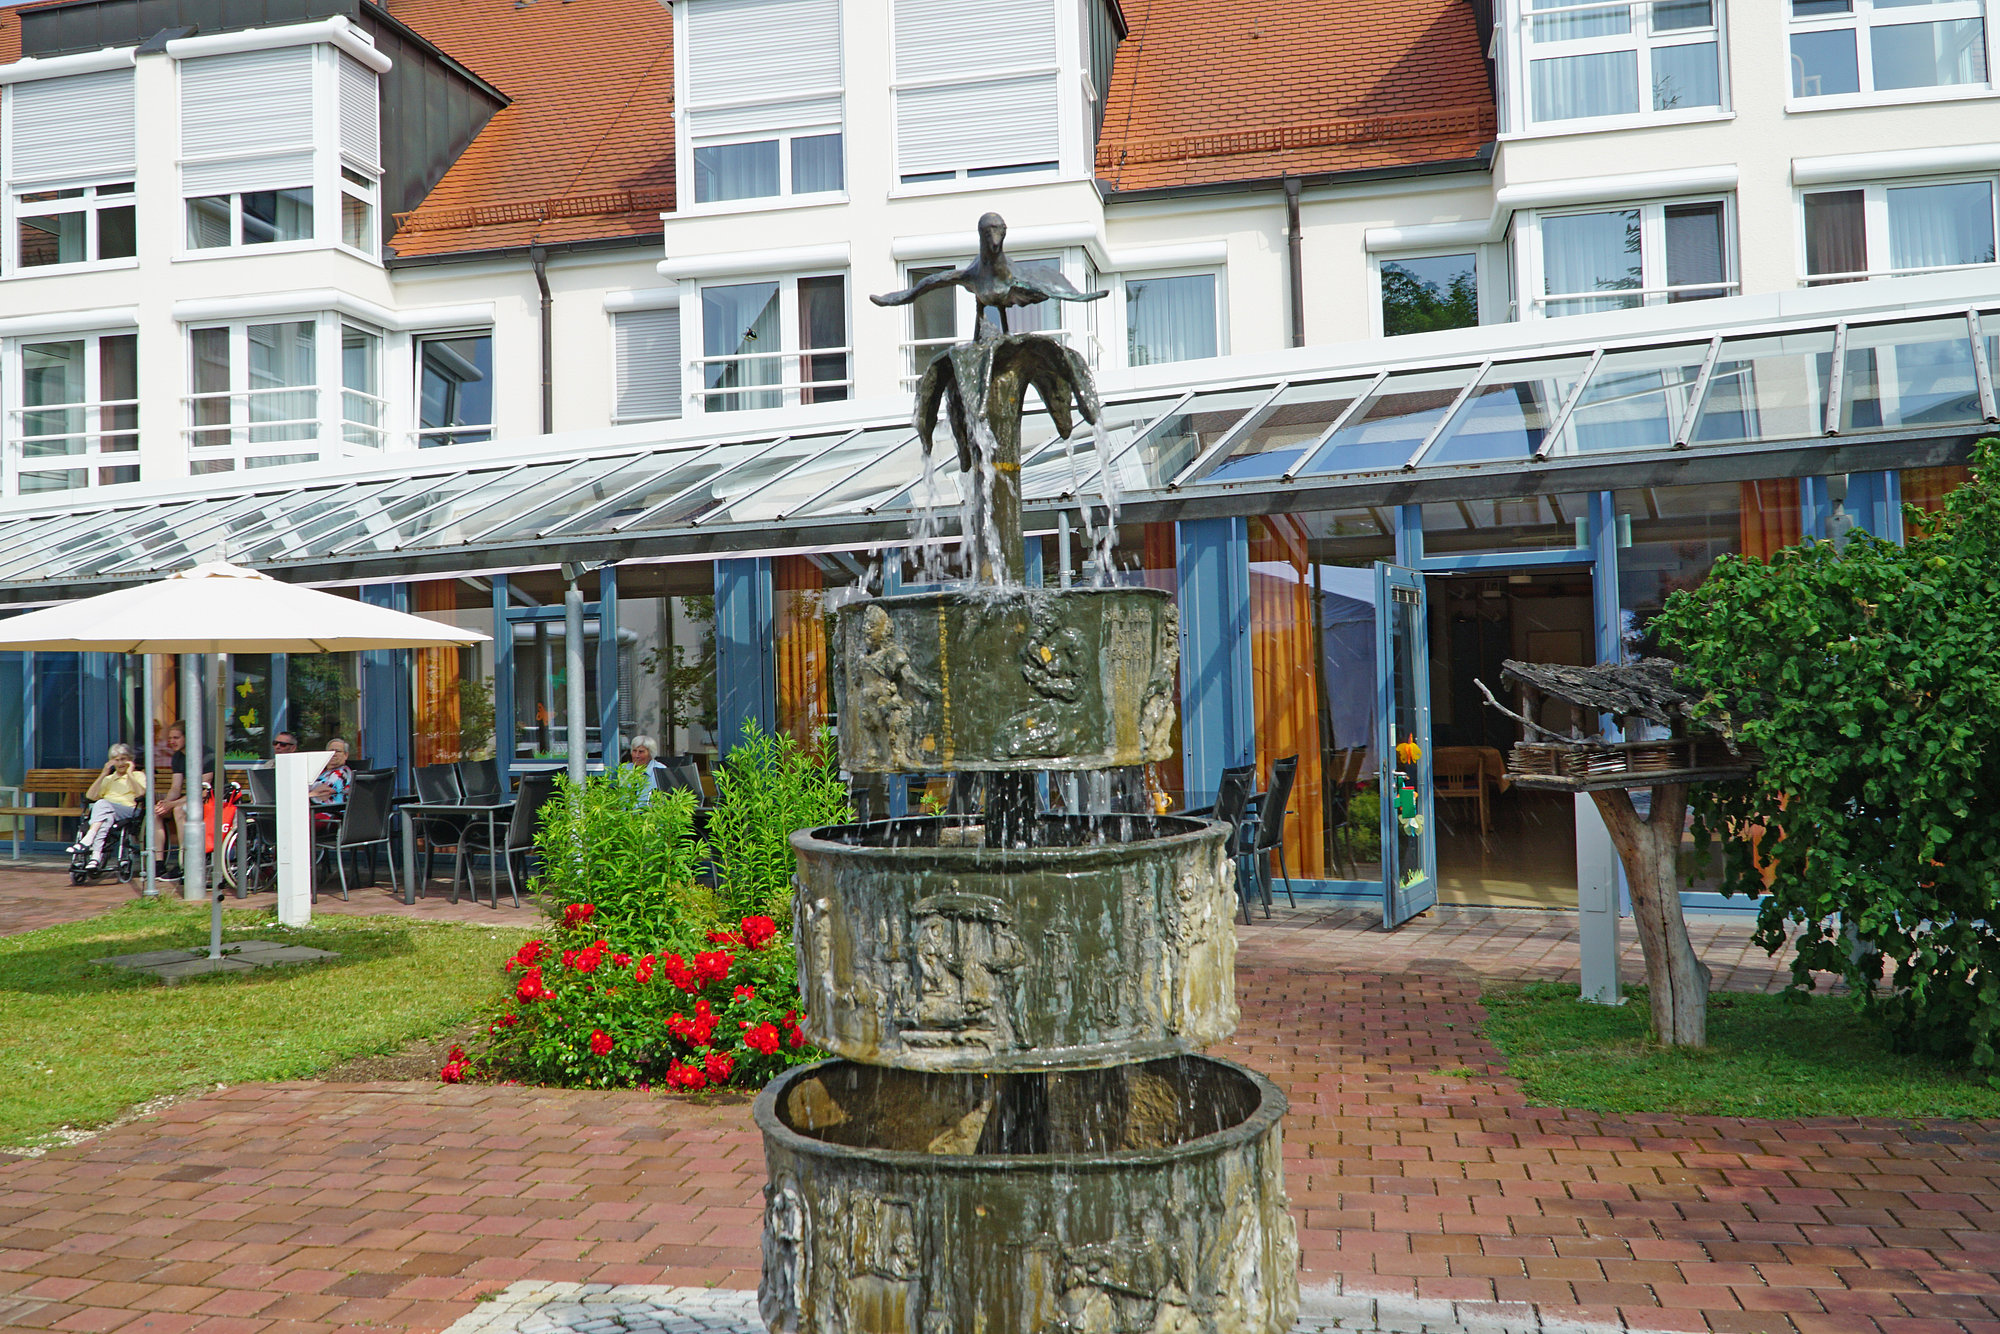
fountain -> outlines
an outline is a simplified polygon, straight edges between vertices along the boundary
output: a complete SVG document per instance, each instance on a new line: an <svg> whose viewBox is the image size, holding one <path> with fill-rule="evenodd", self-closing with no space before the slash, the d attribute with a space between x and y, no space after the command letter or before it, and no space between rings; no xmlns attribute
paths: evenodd
<svg viewBox="0 0 2000 1334"><path fill-rule="evenodd" d="M1099 413L1086 364L1051 337L1005 332L1007 306L1102 296L1014 275L1003 251L1004 223L986 215L979 261L877 302L903 303L942 281L964 284L1001 322L936 356L920 385L917 424L927 452L942 411L970 483L961 521L969 579L937 591L861 599L840 608L834 629L842 763L858 775L976 775L977 813L880 820L796 833L795 929L807 1035L837 1058L792 1069L765 1088L755 1107L768 1165L760 1310L772 1334L1280 1334L1297 1315L1296 1241L1281 1178L1282 1092L1258 1074L1196 1053L1234 1031L1234 886L1225 825L1184 816L1049 810L1046 776L1139 766L1169 757L1179 622L1171 597L1155 589L1024 587L1019 485L1019 426L1030 387L1067 439L1077 415L1094 424Z"/></svg>

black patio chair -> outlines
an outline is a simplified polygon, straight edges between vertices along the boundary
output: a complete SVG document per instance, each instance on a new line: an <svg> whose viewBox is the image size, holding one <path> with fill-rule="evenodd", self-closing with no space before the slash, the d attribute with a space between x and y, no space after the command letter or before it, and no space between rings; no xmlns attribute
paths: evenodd
<svg viewBox="0 0 2000 1334"><path fill-rule="evenodd" d="M344 854L364 848L371 853L371 884L373 880L372 850L378 846L384 849L393 881L395 873L394 846L390 831L390 815L394 796L395 774L393 770L356 772L350 785L346 807L337 823L315 837L320 855L331 855L336 866L343 900L349 899ZM317 879L315 875L313 898L317 899Z"/></svg>
<svg viewBox="0 0 2000 1334"><path fill-rule="evenodd" d="M455 853L464 830L474 817L467 815L425 813L418 818L417 832L424 842L423 862L418 883L428 884L435 853L441 847L448 847ZM417 767L413 770L419 804L455 805L465 802L458 765L446 763Z"/></svg>
<svg viewBox="0 0 2000 1334"><path fill-rule="evenodd" d="M553 797L557 774L552 772L522 774L518 785L511 815L506 825L497 831L499 847L489 845L488 826L483 822L469 823L461 837L454 873L454 895L462 867L468 877L475 903L477 899L476 884L469 862L470 855L482 851L503 862L514 906L520 906L519 884L515 872L516 859L522 860L521 880L527 879L526 856L533 852L541 808ZM498 870L490 870L489 885L493 904L497 908Z"/></svg>
<svg viewBox="0 0 2000 1334"><path fill-rule="evenodd" d="M706 799L697 763L692 754L658 756L658 767L653 773L656 788L662 792L693 791L699 805Z"/></svg>
<svg viewBox="0 0 2000 1334"><path fill-rule="evenodd" d="M464 800L469 804L500 803L506 795L501 782L497 759L460 761L458 765L460 787Z"/></svg>
<svg viewBox="0 0 2000 1334"><path fill-rule="evenodd" d="M1247 853L1251 832L1246 814L1253 782L1252 772L1242 768L1226 769L1221 778L1212 818L1231 827L1224 847L1236 866L1239 903L1246 924L1252 920L1250 882L1255 876Z"/></svg>
<svg viewBox="0 0 2000 1334"><path fill-rule="evenodd" d="M1275 851L1287 889L1288 903L1295 908L1296 901L1284 853L1284 833L1288 807L1300 758L1296 754L1276 760L1272 766L1270 784L1260 803L1259 816L1250 849L1258 873L1267 917L1272 904L1270 885L1269 857Z"/></svg>

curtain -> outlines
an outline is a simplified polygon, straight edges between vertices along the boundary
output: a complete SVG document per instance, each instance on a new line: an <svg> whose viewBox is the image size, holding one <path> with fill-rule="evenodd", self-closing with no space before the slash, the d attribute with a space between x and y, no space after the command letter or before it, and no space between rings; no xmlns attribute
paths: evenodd
<svg viewBox="0 0 2000 1334"><path fill-rule="evenodd" d="M1902 499L1907 504L1914 505L1930 513L1936 513L1943 509L1945 497L1955 488L1971 480L1970 470L1963 466L1943 466L1902 470L1900 477Z"/></svg>
<svg viewBox="0 0 2000 1334"><path fill-rule="evenodd" d="M1740 482L1740 552L1746 556L1767 560L1780 548L1798 544L1802 539L1802 520L1798 481L1790 479Z"/></svg>
<svg viewBox="0 0 2000 1334"><path fill-rule="evenodd" d="M1803 202L1808 274L1861 273L1867 269L1864 192L1860 190L1844 190L1806 195Z"/></svg>
<svg viewBox="0 0 2000 1334"><path fill-rule="evenodd" d="M413 650L412 660L415 714L412 763L419 766L455 762L461 759L460 650L454 646ZM414 582L414 611L418 614L450 613L456 610L456 580L446 579Z"/></svg>
<svg viewBox="0 0 2000 1334"><path fill-rule="evenodd" d="M702 290L703 346L707 358L781 352L778 282L710 286ZM782 377L782 361L774 356L759 359L705 364L705 387L712 389L778 384ZM709 411L746 410L781 406L781 395L771 390L757 393L708 395L706 406Z"/></svg>
<svg viewBox="0 0 2000 1334"><path fill-rule="evenodd" d="M831 722L830 675L823 595L824 573L809 557L790 555L772 559L772 578L775 604L776 688L778 727L802 744L810 743L819 727Z"/></svg>
<svg viewBox="0 0 2000 1334"><path fill-rule="evenodd" d="M1534 60L1529 67L1534 120L1538 122L1632 114L1639 112L1637 57L1636 49Z"/></svg>
<svg viewBox="0 0 2000 1334"><path fill-rule="evenodd" d="M1217 356L1215 276L1205 274L1127 282L1128 363L1137 366Z"/></svg>
<svg viewBox="0 0 2000 1334"><path fill-rule="evenodd" d="M1720 106L1719 52L1715 42L1655 47L1652 52L1652 108L1657 111ZM1661 7L1655 4L1656 27Z"/></svg>
<svg viewBox="0 0 2000 1334"><path fill-rule="evenodd" d="M1642 287L1641 212L1636 209L1547 217L1542 220L1544 292L1550 295L1616 291ZM1637 304L1638 297L1616 297L1550 304L1550 315L1625 308Z"/></svg>
<svg viewBox="0 0 2000 1334"><path fill-rule="evenodd" d="M1284 841L1286 861L1293 875L1315 879L1325 875L1321 737L1316 670L1319 649L1313 616L1311 578L1304 527L1295 515L1250 520L1249 531L1252 673L1257 763L1261 786L1268 786L1272 763L1295 754L1299 760Z"/></svg>
<svg viewBox="0 0 2000 1334"><path fill-rule="evenodd" d="M1892 188L1887 193L1892 268L1904 269L1994 262L1995 256L1993 193L1988 181L1957 184Z"/></svg>
<svg viewBox="0 0 2000 1334"><path fill-rule="evenodd" d="M779 192L779 140L771 139L755 142L697 147L694 152L696 202L705 203L776 196Z"/></svg>
<svg viewBox="0 0 2000 1334"><path fill-rule="evenodd" d="M248 419L252 424L249 439L252 444L317 438L317 397L312 387L316 381L315 322L308 321L250 325L247 330L248 386L251 391L298 388L296 392L253 392L247 402ZM282 426L260 426L256 423L292 422Z"/></svg>
<svg viewBox="0 0 2000 1334"><path fill-rule="evenodd" d="M1624 5L1595 3L1590 0L1534 0L1530 7L1534 12L1530 33L1534 42L1557 42L1626 34L1631 31L1631 10Z"/></svg>

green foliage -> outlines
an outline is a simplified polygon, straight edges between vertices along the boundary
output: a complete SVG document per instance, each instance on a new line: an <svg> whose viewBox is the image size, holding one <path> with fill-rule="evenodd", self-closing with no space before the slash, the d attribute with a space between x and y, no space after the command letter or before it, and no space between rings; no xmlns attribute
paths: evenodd
<svg viewBox="0 0 2000 1334"><path fill-rule="evenodd" d="M692 655L686 645L674 644L668 649L657 645L647 650L638 661L641 671L660 679L665 722L668 729L690 730L698 726L712 733L717 726L715 609L713 595L694 595L680 599L686 618L699 628L699 641Z"/></svg>
<svg viewBox="0 0 2000 1334"><path fill-rule="evenodd" d="M1627 988L1628 1004L1614 1007L1579 1003L1575 985L1544 983L1485 995L1485 1034L1507 1057L1507 1073L1520 1080L1531 1102L1618 1114L1655 1113L1706 1116L1992 1117L2000 1114L2000 1092L1978 1077L1927 1057L1893 1052L1882 1032L1850 998L1773 996L1717 991L1709 999L1707 1048L1664 1047L1652 1040L1645 988Z"/></svg>
<svg viewBox="0 0 2000 1334"><path fill-rule="evenodd" d="M1764 883L1744 831L1764 826L1759 852L1774 880L1761 906L1757 940L1774 953L1785 946L1788 922L1799 932L1793 987L1808 990L1812 969L1843 974L1902 1049L2000 1071L2000 711L2000 441L1988 439L1974 451L1975 480L1953 493L1935 519L1909 510L1906 546L1855 535L1840 552L1823 542L1780 551L1769 561L1724 557L1701 587L1675 594L1652 626L1704 693L1703 709L1733 718L1740 737L1762 751L1767 763L1749 782L1696 788L1697 842L1722 835L1725 892L1757 894Z"/></svg>
<svg viewBox="0 0 2000 1334"><path fill-rule="evenodd" d="M288 660L286 689L291 728L300 739L302 750L319 749L329 737L342 736L354 743L353 706L359 697L359 689L351 683L353 661L351 654L294 654Z"/></svg>
<svg viewBox="0 0 2000 1334"><path fill-rule="evenodd" d="M459 709L459 743L461 754L468 759L491 758L494 754L494 736L497 716L492 683L489 679L461 677L458 683Z"/></svg>
<svg viewBox="0 0 2000 1334"><path fill-rule="evenodd" d="M697 876L707 852L694 833L695 798L691 792L657 793L645 772L627 765L616 773L575 785L565 776L558 777L555 796L545 808L536 842L541 861L539 887L546 910L558 920L571 904L594 904L596 929L629 950L671 949L699 939L722 922L716 896Z"/></svg>
<svg viewBox="0 0 2000 1334"><path fill-rule="evenodd" d="M715 774L718 798L707 832L720 867L722 900L727 914L765 914L789 923L794 858L789 839L793 831L848 821L853 815L834 760L835 748L830 731L822 731L811 748L800 745L786 733L768 734L751 718L745 722L741 740Z"/></svg>
<svg viewBox="0 0 2000 1334"><path fill-rule="evenodd" d="M1387 336L1475 326L1479 323L1475 273L1469 268L1458 273L1444 286L1420 276L1402 263L1383 263L1381 271L1384 332Z"/></svg>
<svg viewBox="0 0 2000 1334"><path fill-rule="evenodd" d="M1375 786L1367 786L1356 790L1350 799L1347 829L1356 860L1366 861L1379 859L1381 852L1381 817L1379 792Z"/></svg>

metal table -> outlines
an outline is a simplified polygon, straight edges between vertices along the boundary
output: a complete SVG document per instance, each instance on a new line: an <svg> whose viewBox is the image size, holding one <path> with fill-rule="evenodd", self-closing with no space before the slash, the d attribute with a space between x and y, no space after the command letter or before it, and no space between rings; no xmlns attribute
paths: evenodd
<svg viewBox="0 0 2000 1334"><path fill-rule="evenodd" d="M515 800L509 799L496 803L435 803L416 801L400 803L395 809L402 822L402 846L404 858L404 903L415 904L417 891L416 820L429 816L474 816L483 820L486 827L488 848L493 849L496 815L505 811L510 819ZM473 902L477 902L476 876L468 871ZM455 904L457 900L457 882L455 874L448 901ZM497 878L491 886L492 903L497 911Z"/></svg>

